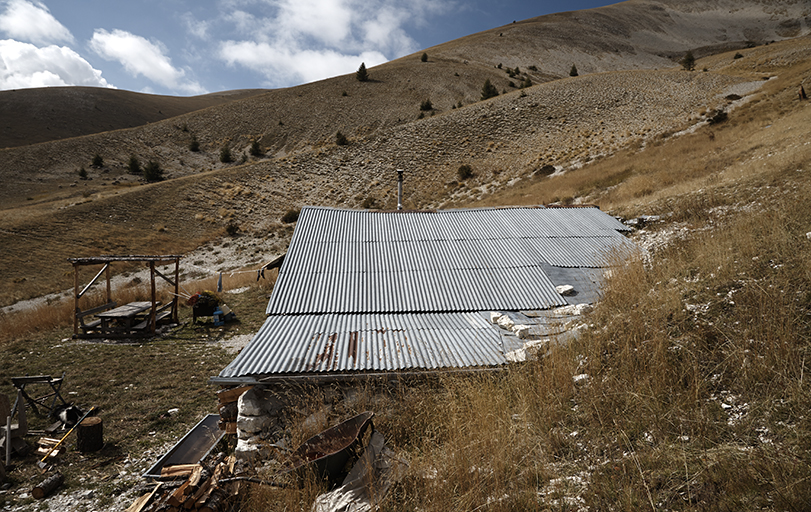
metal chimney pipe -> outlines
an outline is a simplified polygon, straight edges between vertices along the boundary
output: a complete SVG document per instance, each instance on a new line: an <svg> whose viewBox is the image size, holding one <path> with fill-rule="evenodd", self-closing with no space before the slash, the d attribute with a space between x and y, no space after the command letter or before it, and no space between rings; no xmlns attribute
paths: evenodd
<svg viewBox="0 0 811 512"><path fill-rule="evenodd" d="M398 177L398 199L397 210L402 210L403 184L403 169L397 169Z"/></svg>

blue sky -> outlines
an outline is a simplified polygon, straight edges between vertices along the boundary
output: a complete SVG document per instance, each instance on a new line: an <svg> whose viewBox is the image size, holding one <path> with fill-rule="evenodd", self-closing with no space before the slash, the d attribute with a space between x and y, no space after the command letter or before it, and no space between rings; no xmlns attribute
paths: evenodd
<svg viewBox="0 0 811 512"><path fill-rule="evenodd" d="M129 0L0 0L0 90L34 87L74 85L109 87L141 92L186 96L233 89L289 87L355 71L362 62L371 67L425 48L477 32L548 13L591 8L616 2L600 0L474 0Z"/></svg>

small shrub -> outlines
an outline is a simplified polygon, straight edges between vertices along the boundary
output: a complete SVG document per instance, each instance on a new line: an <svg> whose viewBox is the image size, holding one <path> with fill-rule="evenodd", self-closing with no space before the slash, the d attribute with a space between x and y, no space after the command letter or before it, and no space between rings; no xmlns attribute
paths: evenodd
<svg viewBox="0 0 811 512"><path fill-rule="evenodd" d="M369 76L366 68L365 63L362 62L359 68L356 73L356 78L358 81L365 82L369 80Z"/></svg>
<svg viewBox="0 0 811 512"><path fill-rule="evenodd" d="M481 95L481 100L483 101L488 99L494 97L498 96L499 94L495 86L494 87L488 78L484 84L482 88Z"/></svg>
<svg viewBox="0 0 811 512"><path fill-rule="evenodd" d="M533 85L531 79L527 76L523 82L522 81L521 87L522 89L531 87Z"/></svg>
<svg viewBox="0 0 811 512"><path fill-rule="evenodd" d="M338 131L336 134L336 144L340 146L345 146L349 144L349 140L347 138L342 132Z"/></svg>
<svg viewBox="0 0 811 512"><path fill-rule="evenodd" d="M457 102L457 108L462 108L463 106L463 104L461 100Z"/></svg>
<svg viewBox="0 0 811 512"><path fill-rule="evenodd" d="M733 58L734 59L739 59L745 57L740 53L736 53Z"/></svg>
<svg viewBox="0 0 811 512"><path fill-rule="evenodd" d="M233 162L233 157L230 150L230 148L226 143L221 149L219 158L222 163L229 163Z"/></svg>
<svg viewBox="0 0 811 512"><path fill-rule="evenodd" d="M579 76L578 69L577 71L576 65L573 64L570 70L569 75L569 76L574 77Z"/></svg>
<svg viewBox="0 0 811 512"><path fill-rule="evenodd" d="M556 170L554 166L547 164L539 168L535 173L536 176L548 176L554 173Z"/></svg>
<svg viewBox="0 0 811 512"><path fill-rule="evenodd" d="M193 136L189 144L189 150L192 152L198 152L200 148L199 142L196 136Z"/></svg>
<svg viewBox="0 0 811 512"><path fill-rule="evenodd" d="M429 111L433 110L433 106L432 103L430 99L426 99L421 103L420 108L421 111Z"/></svg>
<svg viewBox="0 0 811 512"><path fill-rule="evenodd" d="M531 65L527 68L530 70L536 72L538 71L538 69L535 65Z"/></svg>
<svg viewBox="0 0 811 512"><path fill-rule="evenodd" d="M281 221L288 224L296 222L298 220L300 213L300 209L290 209L285 212L285 214L281 217Z"/></svg>
<svg viewBox="0 0 811 512"><path fill-rule="evenodd" d="M88 175L88 174L85 168L83 167L81 167L77 172L80 178L84 180L85 179L87 179Z"/></svg>
<svg viewBox="0 0 811 512"><path fill-rule="evenodd" d="M181 128L182 131L187 133L189 131L187 123L184 123Z"/></svg>
<svg viewBox="0 0 811 512"><path fill-rule="evenodd" d="M144 176L147 182L156 182L164 180L164 171L156 161L149 160L143 170Z"/></svg>
<svg viewBox="0 0 811 512"><path fill-rule="evenodd" d="M728 116L727 112L722 109L711 111L708 116L708 123L711 125L719 124L727 120Z"/></svg>
<svg viewBox="0 0 811 512"><path fill-rule="evenodd" d="M237 224L233 222L229 222L225 228L226 232L229 236L233 237L237 236L240 230L238 225Z"/></svg>
<svg viewBox="0 0 811 512"><path fill-rule="evenodd" d="M423 53L421 57L421 62L426 62L428 61L428 57L427 53Z"/></svg>
<svg viewBox="0 0 811 512"><path fill-rule="evenodd" d="M425 115L424 116L424 112L420 112L417 118L418 119L424 119Z"/></svg>
<svg viewBox="0 0 811 512"><path fill-rule="evenodd" d="M251 144L250 148L250 152L251 156L258 157L264 156L265 152L264 151L261 147L258 141L259 140L254 139Z"/></svg>
<svg viewBox="0 0 811 512"><path fill-rule="evenodd" d="M378 209L378 204L376 199L372 196L367 196L364 200L361 206L365 209Z"/></svg>
<svg viewBox="0 0 811 512"><path fill-rule="evenodd" d="M342 97L347 97L348 95L347 91L345 90L343 91L342 92Z"/></svg>
<svg viewBox="0 0 811 512"><path fill-rule="evenodd" d="M135 155L131 155L129 159L127 168L128 168L128 173L138 175L142 173L142 169L140 163L138 159Z"/></svg>
<svg viewBox="0 0 811 512"><path fill-rule="evenodd" d="M103 167L104 163L103 159L99 153L95 154L92 160L92 166L98 168Z"/></svg>
<svg viewBox="0 0 811 512"><path fill-rule="evenodd" d="M681 59L680 63L685 70L690 71L694 71L695 67L696 60L691 51L688 51L682 59Z"/></svg>
<svg viewBox="0 0 811 512"><path fill-rule="evenodd" d="M460 180L465 181L473 176L473 170L471 166L467 164L463 164L457 169L457 174Z"/></svg>

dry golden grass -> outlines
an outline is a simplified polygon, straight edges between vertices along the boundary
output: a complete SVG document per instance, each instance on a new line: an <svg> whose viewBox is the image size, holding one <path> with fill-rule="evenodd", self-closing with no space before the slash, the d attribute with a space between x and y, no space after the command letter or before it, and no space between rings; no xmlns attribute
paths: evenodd
<svg viewBox="0 0 811 512"><path fill-rule="evenodd" d="M807 418L811 395L804 377L811 345L811 253L805 233L811 224L811 209L801 201L811 193L811 175L791 170L769 176L783 187L762 194L763 208L720 217L708 211L695 212L694 219L707 219L700 230L681 243L660 250L650 262L634 261L613 274L601 302L587 321L591 327L576 340L557 347L540 360L472 377L446 377L435 383L363 390L371 399L357 401L351 410L333 410L334 421L370 407L379 412L374 422L411 466L406 476L393 490L383 510L524 510L528 509L697 510L803 510L811 497L811 423ZM294 510L307 508L311 495L300 490L259 491L246 510L258 510L273 497ZM312 392L313 408L323 403L322 391ZM308 483L304 488L313 493L318 491Z"/></svg>

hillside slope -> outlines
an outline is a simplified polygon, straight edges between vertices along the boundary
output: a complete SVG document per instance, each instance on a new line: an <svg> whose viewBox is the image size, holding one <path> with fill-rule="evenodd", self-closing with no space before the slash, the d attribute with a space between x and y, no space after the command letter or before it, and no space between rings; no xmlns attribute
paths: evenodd
<svg viewBox="0 0 811 512"><path fill-rule="evenodd" d="M0 172L8 186L0 189L0 255L13 265L3 277L0 305L69 286L63 266L52 264L68 257L105 253L186 252L237 227L243 235L236 240L255 254L255 238L266 240L265 252L283 251L290 230L278 220L285 211L309 204L358 208L363 206L394 207L394 168L406 169L406 208L426 208L482 201L495 192L545 180L539 170L551 164L561 174L618 153L660 143L676 132L700 125L714 109L734 106L735 97L793 91L803 73L789 70L805 68L809 43L806 37L752 48L701 59L698 72L686 72L676 65L666 70L640 70L596 73L541 83L532 70L529 75L536 85L520 91L509 86L510 77L494 64L472 64L473 46L467 59L448 60L441 55L465 44L466 38L432 49L425 64L416 55L370 69L371 81L358 82L353 75L266 93L132 129L0 150ZM783 14L770 15L771 4L752 1L740 15L774 31L802 5L785 1ZM145 186L140 178L125 172L130 155L159 162L172 180ZM488 77L503 93L497 98L479 102L481 85ZM264 158L248 157L247 149L254 138L268 151ZM219 162L219 150L227 144L239 162L228 164ZM506 57L526 49L499 36ZM462 163L474 168L473 178L460 181L455 172ZM578 190L537 201L577 200ZM90 160L96 152L104 157L105 168L89 168ZM336 146L335 133L339 130L350 137L349 146ZM192 153L188 147L193 136L199 140L202 151ZM627 9L651 4L631 1L613 7ZM89 180L79 180L76 171L82 165L89 171ZM435 109L421 112L419 103L430 98ZM549 20L543 16L532 23L514 24L526 28ZM684 31L684 25L674 24L668 31ZM751 18L756 7L763 16Z"/></svg>
<svg viewBox="0 0 811 512"><path fill-rule="evenodd" d="M0 148L15 147L121 129L130 128L160 121L190 112L253 96L263 91L259 90L230 91L190 97L159 96L112 89L84 87L49 87L41 88L0 91L0 111L3 115L0 125Z"/></svg>

